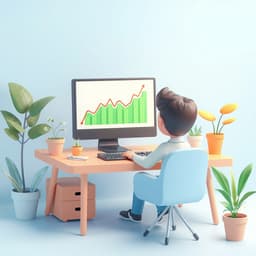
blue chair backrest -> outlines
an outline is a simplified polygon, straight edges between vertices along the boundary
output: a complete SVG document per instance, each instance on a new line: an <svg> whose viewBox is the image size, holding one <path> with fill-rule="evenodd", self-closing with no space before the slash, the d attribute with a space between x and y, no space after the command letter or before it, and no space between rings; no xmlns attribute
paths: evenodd
<svg viewBox="0 0 256 256"><path fill-rule="evenodd" d="M198 201L204 196L206 187L206 179L208 163L208 154L203 150L193 148L195 149L178 150L172 153L165 157L163 161L160 175L158 179L161 185L162 201L161 205L172 205L182 203L188 203Z"/></svg>

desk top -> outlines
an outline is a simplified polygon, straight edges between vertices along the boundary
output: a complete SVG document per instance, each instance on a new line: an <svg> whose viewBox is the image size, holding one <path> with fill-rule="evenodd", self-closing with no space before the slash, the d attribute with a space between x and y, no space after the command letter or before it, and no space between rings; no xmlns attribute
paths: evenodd
<svg viewBox="0 0 256 256"><path fill-rule="evenodd" d="M231 166L233 165L233 159L231 157L222 155L208 155L208 166L214 166L218 167Z"/></svg>
<svg viewBox="0 0 256 256"><path fill-rule="evenodd" d="M89 158L86 160L80 160L82 161L68 159L67 157L71 155L71 149L66 149L61 156L53 156L49 155L47 149L41 149L35 150L35 157L63 171L68 173L81 174L102 173L113 172L117 172L138 171L144 169L133 162L134 161L127 160L105 161L101 159L97 158L97 154L99 151L95 148L84 148L83 153L82 151L82 156L86 156ZM150 151L154 150L155 146L150 145L148 146L136 146L128 147L132 150L137 151ZM158 170L161 168L161 163L158 163L150 169L153 170L155 169Z"/></svg>
<svg viewBox="0 0 256 256"><path fill-rule="evenodd" d="M81 156L86 156L89 158L86 160L71 160L66 157L71 156L71 149L66 149L61 156L53 156L49 155L47 149L41 149L35 150L35 157L45 162L50 165L63 171L68 173L79 174L103 173L112 172L116 172L139 171L139 170L143 171L143 168L134 163L133 161L127 160L105 161L97 158L97 154L99 151L95 148L84 148ZM219 155L209 155L209 166L214 166L218 167L225 166L232 166L232 158L227 156ZM146 145L144 146L129 146L130 149L136 151L151 151L155 149L156 145ZM160 162L154 166L149 169L151 170L158 170L162 167Z"/></svg>

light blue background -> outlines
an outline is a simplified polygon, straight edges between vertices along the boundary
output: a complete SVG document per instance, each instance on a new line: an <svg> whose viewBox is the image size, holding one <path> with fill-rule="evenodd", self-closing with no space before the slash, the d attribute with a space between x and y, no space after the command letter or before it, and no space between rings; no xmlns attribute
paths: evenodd
<svg viewBox="0 0 256 256"><path fill-rule="evenodd" d="M66 147L72 146L71 131L71 78L129 77L156 76L157 90L167 85L176 92L195 99L199 108L210 111L217 115L220 107L225 103L236 102L240 105L233 115L238 121L224 128L225 138L223 153L234 157L234 171L239 171L251 161L255 166L255 117L256 113L254 92L256 63L256 37L255 30L256 18L255 14L256 4L254 0L136 0L92 0L46 0L42 1L26 0L0 0L0 109L12 110L7 84L11 81L22 84L31 92L35 99L51 95L57 96L42 113L41 120L46 121L49 115L58 120L67 122ZM90 175L90 179L97 184L97 198L130 196L132 189L132 180L133 174L129 173L123 174ZM26 177L29 182L33 173L45 164L33 157L34 149L46 147L45 136L26 145L25 154ZM0 121L0 162L1 168L5 167L4 156L19 160L19 145L8 138L4 133L5 124L1 116ZM0 200L9 200L10 184L1 172L0 179ZM146 143L144 139L121 139L122 144ZM197 123L203 126L204 133L211 130L211 124L199 118ZM159 134L156 138L147 139L148 143L159 143L167 138ZM97 141L83 141L83 146L97 146ZM256 176L254 172L249 187L255 188ZM44 192L44 183L40 188Z"/></svg>

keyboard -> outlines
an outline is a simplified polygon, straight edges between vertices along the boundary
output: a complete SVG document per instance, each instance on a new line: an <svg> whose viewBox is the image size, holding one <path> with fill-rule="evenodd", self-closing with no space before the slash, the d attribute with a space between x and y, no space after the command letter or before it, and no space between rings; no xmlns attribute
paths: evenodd
<svg viewBox="0 0 256 256"><path fill-rule="evenodd" d="M124 152L101 152L97 154L97 157L101 159L106 161L121 160L126 160L127 158L121 154Z"/></svg>
<svg viewBox="0 0 256 256"><path fill-rule="evenodd" d="M121 154L124 152L101 152L97 154L97 157L101 159L106 161L121 160L127 160L127 158ZM150 154L152 152L150 151L136 151L138 152L134 152L138 155L142 156L146 156Z"/></svg>

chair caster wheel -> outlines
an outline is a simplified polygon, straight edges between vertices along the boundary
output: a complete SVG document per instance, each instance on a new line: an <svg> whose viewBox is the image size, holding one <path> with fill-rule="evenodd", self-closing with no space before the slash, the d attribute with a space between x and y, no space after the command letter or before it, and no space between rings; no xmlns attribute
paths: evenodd
<svg viewBox="0 0 256 256"><path fill-rule="evenodd" d="M165 245L168 245L169 241L169 240L166 236L165 241Z"/></svg>
<svg viewBox="0 0 256 256"><path fill-rule="evenodd" d="M199 236L195 233L193 233L193 238L194 236L195 240L199 240Z"/></svg>
<svg viewBox="0 0 256 256"><path fill-rule="evenodd" d="M176 225L173 225L172 228L173 231L176 230Z"/></svg>
<svg viewBox="0 0 256 256"><path fill-rule="evenodd" d="M148 235L149 234L149 230L146 230L143 234L144 237Z"/></svg>

